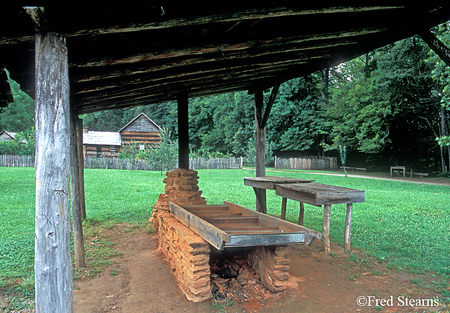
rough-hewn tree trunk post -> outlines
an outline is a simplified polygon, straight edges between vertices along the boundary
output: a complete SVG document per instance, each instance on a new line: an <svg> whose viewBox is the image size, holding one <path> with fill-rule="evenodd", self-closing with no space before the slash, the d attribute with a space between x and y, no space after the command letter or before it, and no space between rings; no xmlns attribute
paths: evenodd
<svg viewBox="0 0 450 313"><path fill-rule="evenodd" d="M69 85L67 51L65 36L50 32L36 34L36 94L35 99L36 113L35 117L36 129L36 156L35 167L36 189L35 250L36 312L47 312L64 313L73 311L73 303L72 268L70 253L70 131Z"/></svg>
<svg viewBox="0 0 450 313"><path fill-rule="evenodd" d="M78 149L77 130L78 117L73 106L71 108L70 130L71 136L70 135L71 163L71 179L72 193L71 191L72 199L73 232L74 242L75 267L80 268L85 267L85 259L84 244L82 222L82 217L80 197L81 193L80 186L80 173L79 168L80 166Z"/></svg>
<svg viewBox="0 0 450 313"><path fill-rule="evenodd" d="M273 87L266 109L264 111L264 101L263 90L259 89L255 91L254 105L255 111L255 124L256 158L255 163L256 173L256 177L265 177L265 162L266 140L266 124L269 117L271 109L276 98L280 85L279 83ZM253 188L256 196L256 210L259 212L267 213L266 202L266 190L261 188Z"/></svg>
<svg viewBox="0 0 450 313"><path fill-rule="evenodd" d="M265 177L265 159L266 139L265 126L261 127L261 123L263 119L264 109L263 90L256 90L255 95L254 103L255 113L255 125L256 157L255 165L256 169L256 177ZM266 189L254 188L256 196L256 211L266 213Z"/></svg>
<svg viewBox="0 0 450 313"><path fill-rule="evenodd" d="M183 92L178 95L177 101L178 103L178 125L179 157L179 168L189 169L189 140L188 103L189 103L188 98L188 92Z"/></svg>

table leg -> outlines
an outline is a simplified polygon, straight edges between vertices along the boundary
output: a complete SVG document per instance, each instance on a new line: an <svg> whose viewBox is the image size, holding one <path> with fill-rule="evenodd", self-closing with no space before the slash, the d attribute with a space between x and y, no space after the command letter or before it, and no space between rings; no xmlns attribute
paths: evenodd
<svg viewBox="0 0 450 313"><path fill-rule="evenodd" d="M283 196L282 201L281 217L282 220L285 220L286 214L287 198L284 198Z"/></svg>
<svg viewBox="0 0 450 313"><path fill-rule="evenodd" d="M261 212L267 214L266 201L266 190L264 189L253 187L255 195L256 195L256 211Z"/></svg>
<svg viewBox="0 0 450 313"><path fill-rule="evenodd" d="M331 250L330 237L329 238L330 225L330 221L331 205L324 205L324 211L323 230L323 239L325 252L326 254L330 254Z"/></svg>
<svg viewBox="0 0 450 313"><path fill-rule="evenodd" d="M390 169L390 175L392 178L392 171L393 171L391 166Z"/></svg>
<svg viewBox="0 0 450 313"><path fill-rule="evenodd" d="M302 202L300 202L300 209L299 216L299 220L298 224L303 226L304 220L304 203Z"/></svg>
<svg viewBox="0 0 450 313"><path fill-rule="evenodd" d="M345 222L344 241L344 249L350 251L351 249L351 233L352 213L352 203L348 203L347 206L346 218Z"/></svg>

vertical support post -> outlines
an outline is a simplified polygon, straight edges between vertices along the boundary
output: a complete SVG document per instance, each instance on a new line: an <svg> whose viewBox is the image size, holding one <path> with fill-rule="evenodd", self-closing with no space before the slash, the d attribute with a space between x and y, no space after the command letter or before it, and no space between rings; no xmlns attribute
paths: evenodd
<svg viewBox="0 0 450 313"><path fill-rule="evenodd" d="M255 166L256 170L256 177L265 177L265 159L266 137L265 126L261 127L261 123L263 118L264 111L263 90L256 90L255 95L254 103L255 113L255 124L256 132L255 130L256 152L256 162ZM264 189L256 188L255 192L257 196L256 199L256 211L260 212L265 213L267 212L266 203L266 190Z"/></svg>
<svg viewBox="0 0 450 313"><path fill-rule="evenodd" d="M326 254L330 254L331 250L330 235L330 221L331 209L331 205L324 205L324 211L323 230L323 239L325 252Z"/></svg>
<svg viewBox="0 0 450 313"><path fill-rule="evenodd" d="M70 166L71 166L72 206L74 246L75 262L75 267L82 268L86 266L85 261L84 244L82 222L82 217L80 199L81 190L80 189L80 182L79 159L77 133L78 116L73 105L71 105L70 124L70 134L71 132L70 141L71 159Z"/></svg>
<svg viewBox="0 0 450 313"><path fill-rule="evenodd" d="M304 222L304 203L302 202L300 202L299 220L298 223L299 225L303 226Z"/></svg>
<svg viewBox="0 0 450 313"><path fill-rule="evenodd" d="M352 209L353 205L352 203L348 203L347 206L346 218L345 222L344 239L344 246L345 250L350 251L351 249L351 233L352 213Z"/></svg>
<svg viewBox="0 0 450 313"><path fill-rule="evenodd" d="M286 214L287 202L287 198L283 197L282 196L282 201L281 218L283 220L285 220Z"/></svg>
<svg viewBox="0 0 450 313"><path fill-rule="evenodd" d="M188 124L189 126L188 113L188 92L183 92L178 94L177 100L178 106L178 130L179 152L178 156L179 168L189 169L189 129Z"/></svg>
<svg viewBox="0 0 450 313"><path fill-rule="evenodd" d="M36 91L35 102L36 148L35 174L36 184L35 249L35 286L36 312L52 312L65 313L73 311L73 299L72 268L70 252L70 116L69 90L68 57L65 37L59 34L49 32L37 34L35 51L36 59Z"/></svg>
<svg viewBox="0 0 450 313"><path fill-rule="evenodd" d="M78 157L79 179L80 189L79 197L81 216L82 220L86 220L86 214L85 195L84 172L84 164L83 141L83 120L76 116L77 120L76 126L77 140Z"/></svg>
<svg viewBox="0 0 450 313"><path fill-rule="evenodd" d="M256 177L266 177L265 170L265 158L266 138L266 134L265 125L261 125L263 118L264 110L263 91L258 89L255 93L254 105L255 109L255 125L256 130L255 134L256 144L256 165L255 163L256 171Z"/></svg>

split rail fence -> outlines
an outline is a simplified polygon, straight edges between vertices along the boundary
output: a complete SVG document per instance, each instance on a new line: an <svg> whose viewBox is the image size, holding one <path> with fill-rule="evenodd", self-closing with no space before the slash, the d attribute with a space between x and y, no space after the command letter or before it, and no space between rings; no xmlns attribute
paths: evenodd
<svg viewBox="0 0 450 313"><path fill-rule="evenodd" d="M287 169L310 170L324 170L337 169L337 157L313 157L291 158L283 158L275 157L275 169Z"/></svg>
<svg viewBox="0 0 450 313"><path fill-rule="evenodd" d="M85 168L108 169L133 170L160 170L160 168L146 160L134 160L114 158L93 158L85 157L84 162ZM243 164L243 157L237 158L214 158L210 159L198 158L190 158L190 169L229 169L242 168ZM0 155L0 167L34 167L34 157L30 156Z"/></svg>

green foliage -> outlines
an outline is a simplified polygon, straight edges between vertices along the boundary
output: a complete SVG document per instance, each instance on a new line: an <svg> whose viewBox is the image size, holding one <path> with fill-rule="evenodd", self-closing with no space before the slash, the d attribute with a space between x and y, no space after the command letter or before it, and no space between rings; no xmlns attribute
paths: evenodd
<svg viewBox="0 0 450 313"><path fill-rule="evenodd" d="M243 155L246 150L248 142L254 137L254 122L253 97L244 92L235 92L235 93L190 99L189 106L190 117L189 121L190 131L190 141L191 147L194 152L200 151L209 152L219 152L225 155Z"/></svg>
<svg viewBox="0 0 450 313"><path fill-rule="evenodd" d="M126 142L122 144L118 157L121 159L138 159L138 155L140 151L140 147L141 143L139 142L133 141L131 142Z"/></svg>
<svg viewBox="0 0 450 313"><path fill-rule="evenodd" d="M142 142L135 141L123 144L119 154L119 158L124 159L147 160L156 168L160 169L161 173L166 170L170 170L175 168L178 160L178 145L177 141L172 141L170 138L171 136L169 131L163 128L161 132L161 141L157 144L149 145Z"/></svg>
<svg viewBox="0 0 450 313"><path fill-rule="evenodd" d="M175 168L178 160L178 141L170 141L170 132L164 129L161 133L161 142L152 146L147 152L147 156L146 157L151 163L156 165L156 167L160 169L162 175L163 171L171 170Z"/></svg>
<svg viewBox="0 0 450 313"><path fill-rule="evenodd" d="M16 133L14 141L0 141L0 155L35 155L35 136L34 127L33 127L27 131Z"/></svg>
<svg viewBox="0 0 450 313"><path fill-rule="evenodd" d="M0 155L4 154L13 155L34 155L35 151L34 111L35 107L34 102L27 94L20 90L20 86L13 80L9 79L14 99L14 102L7 107L0 110L0 130L6 130L12 132L17 132L14 141L10 142L4 141L0 143Z"/></svg>
<svg viewBox="0 0 450 313"><path fill-rule="evenodd" d="M450 136L443 136L436 139L438 141L439 145L444 146L450 146Z"/></svg>
<svg viewBox="0 0 450 313"><path fill-rule="evenodd" d="M245 154L245 163L246 165L254 167L256 163L256 147L254 142L250 141L248 144L246 153ZM273 152L274 143L268 143L267 145L266 143L265 160L265 164L266 166L270 164L270 163L274 161Z"/></svg>
<svg viewBox="0 0 450 313"><path fill-rule="evenodd" d="M6 130L14 132L21 132L26 131L30 129L34 126L34 119L35 109L34 100L25 93L20 90L20 86L13 80L9 79L14 99L14 103L9 104L9 106L0 110L0 130Z"/></svg>

